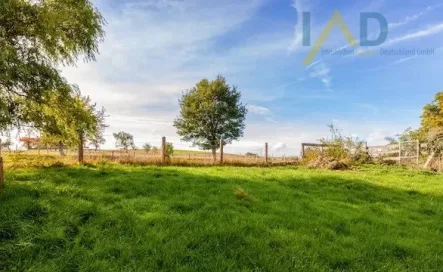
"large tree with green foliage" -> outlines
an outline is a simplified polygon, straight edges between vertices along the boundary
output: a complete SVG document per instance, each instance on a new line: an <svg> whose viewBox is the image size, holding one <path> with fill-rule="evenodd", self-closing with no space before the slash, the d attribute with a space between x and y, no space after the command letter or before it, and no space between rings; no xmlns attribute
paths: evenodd
<svg viewBox="0 0 443 272"><path fill-rule="evenodd" d="M429 104L425 105L421 118L421 124L420 133L421 137L425 138L426 136L428 143L428 147L431 153L425 165L425 169L430 165L432 161L435 156L441 156L443 152L443 92L440 92L435 95L434 101Z"/></svg>
<svg viewBox="0 0 443 272"><path fill-rule="evenodd" d="M56 93L59 98L69 97L70 88L57 69L58 65L73 65L80 56L84 56L86 60L94 60L94 56L98 51L98 44L104 36L103 26L105 21L89 0L0 0L0 131L10 126L16 126L23 122L28 122L38 114L29 114L29 110L24 110L28 103L49 104Z"/></svg>
<svg viewBox="0 0 443 272"><path fill-rule="evenodd" d="M179 115L174 122L177 131L184 141L189 141L198 146L204 150L212 150L214 162L216 159L216 151L220 145L220 140L223 139L224 144L230 143L243 135L243 131L245 127L245 120L247 112L246 106L240 102L241 94L236 87L230 87L222 76L218 76L215 80L211 81L204 79L200 81L197 85L183 95L179 102L181 110Z"/></svg>

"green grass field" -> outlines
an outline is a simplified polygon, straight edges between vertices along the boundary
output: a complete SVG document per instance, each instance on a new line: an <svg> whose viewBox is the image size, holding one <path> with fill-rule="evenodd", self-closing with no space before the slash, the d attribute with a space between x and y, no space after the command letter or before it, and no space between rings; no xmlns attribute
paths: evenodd
<svg viewBox="0 0 443 272"><path fill-rule="evenodd" d="M266 271L441 271L443 266L443 175L393 168L374 167L344 172L333 172L292 167L282 168L252 168L218 167L197 168L163 167L100 166L95 168L89 167L47 168L31 170L12 170L7 173L6 194L0 195L0 270L7 271Z"/></svg>

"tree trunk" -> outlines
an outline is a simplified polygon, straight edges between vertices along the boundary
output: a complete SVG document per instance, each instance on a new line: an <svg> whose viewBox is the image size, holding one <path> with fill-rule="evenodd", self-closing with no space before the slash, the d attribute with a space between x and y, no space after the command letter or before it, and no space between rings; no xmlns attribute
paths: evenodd
<svg viewBox="0 0 443 272"><path fill-rule="evenodd" d="M217 158L216 157L216 149L214 146L212 149L213 162L215 163Z"/></svg>
<svg viewBox="0 0 443 272"><path fill-rule="evenodd" d="M83 134L81 131L79 134L79 139L78 156L78 162L81 164L85 163L84 162L84 139Z"/></svg>
<svg viewBox="0 0 443 272"><path fill-rule="evenodd" d="M59 140L58 147L58 148L60 156L66 156L65 152L64 151L64 147L62 142L60 141Z"/></svg>
<svg viewBox="0 0 443 272"><path fill-rule="evenodd" d="M4 179L3 160L3 159L0 155L0 193L2 193L4 189L5 185Z"/></svg>
<svg viewBox="0 0 443 272"><path fill-rule="evenodd" d="M431 163L435 156L435 152L432 152L432 153L428 158L424 166L425 169L428 169Z"/></svg>

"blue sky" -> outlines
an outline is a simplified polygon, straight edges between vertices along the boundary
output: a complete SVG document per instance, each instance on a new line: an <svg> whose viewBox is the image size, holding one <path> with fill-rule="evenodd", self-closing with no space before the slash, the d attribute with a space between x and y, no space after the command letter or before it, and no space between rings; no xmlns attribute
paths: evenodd
<svg viewBox="0 0 443 272"><path fill-rule="evenodd" d="M181 149L189 145L180 142L171 123L178 113L178 99L183 91L189 89L201 78L213 79L217 74L223 74L231 85L236 85L243 94L243 100L249 107L245 136L226 150L233 152L260 151L266 141L270 143L275 154L298 154L301 142L314 142L328 133L327 124L335 123L345 134L357 136L373 144L383 144L385 137L398 133L409 127L418 127L422 106L431 101L435 93L442 90L443 2L434 0L422 1L411 0L401 1L376 0L372 1L282 0L222 0L218 1L198 0L94 0L95 5L100 9L107 21L105 42L99 47L101 52L95 63L80 63L75 67L64 68L63 72L69 81L78 84L83 91L108 110L110 127L107 132L108 148L113 146L112 132L123 130L133 133L139 147L145 142L157 143L165 135ZM330 56L319 54L313 65L306 67L302 63L310 48L301 46L301 12L310 11L312 15L312 44L336 9L340 12L354 35L359 38L359 12L379 12L385 16L389 24L388 41L375 49L435 49L435 54L430 56ZM323 48L337 49L345 47L347 42L339 30L335 28ZM377 32L377 25L372 23L369 32Z"/></svg>

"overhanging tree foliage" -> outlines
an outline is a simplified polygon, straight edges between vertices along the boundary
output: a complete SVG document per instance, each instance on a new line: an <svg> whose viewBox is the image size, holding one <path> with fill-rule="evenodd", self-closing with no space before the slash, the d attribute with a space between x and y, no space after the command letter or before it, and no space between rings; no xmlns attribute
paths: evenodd
<svg viewBox="0 0 443 272"><path fill-rule="evenodd" d="M180 101L180 114L173 123L177 130L183 141L189 141L198 146L204 150L212 150L214 162L216 159L216 151L220 145L220 140L223 139L224 144L230 143L243 135L243 131L245 127L245 120L247 112L246 106L240 102L241 94L236 87L230 87L222 76L218 76L215 80L211 81L204 79L200 81L197 85L183 95Z"/></svg>
<svg viewBox="0 0 443 272"><path fill-rule="evenodd" d="M104 123L104 119L101 119L104 110L96 111L96 105L92 103L89 97L83 97L80 92L77 86L72 86L70 94L66 97L59 93L55 92L48 97L49 104L27 103L25 114L34 116L30 119L34 121L32 125L40 130L42 135L46 142L51 143L57 143L60 153L64 156L63 148L65 146L78 148L79 154L79 161L83 163L83 150L84 144L87 139L95 138L100 136Z"/></svg>
<svg viewBox="0 0 443 272"><path fill-rule="evenodd" d="M104 36L103 26L104 20L101 15L93 6L89 0L1 0L0 5L0 131L12 125L16 126L23 122L30 122L29 118L37 115L24 115L25 109L29 102L41 104L49 104L54 92L62 98L70 95L69 87L56 68L59 64L72 65L81 55L85 56L85 60L94 60L94 56L98 51L98 44Z"/></svg>

